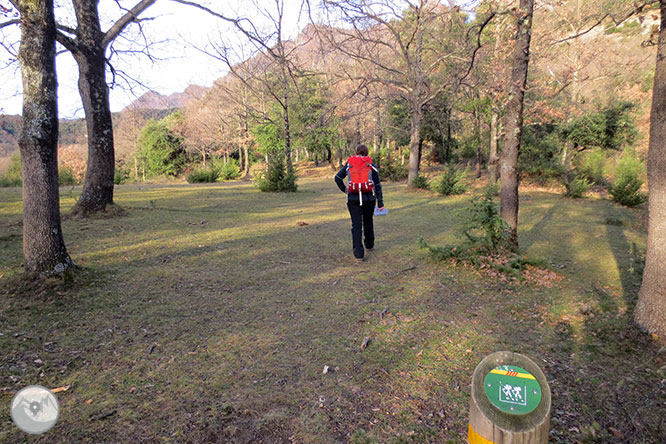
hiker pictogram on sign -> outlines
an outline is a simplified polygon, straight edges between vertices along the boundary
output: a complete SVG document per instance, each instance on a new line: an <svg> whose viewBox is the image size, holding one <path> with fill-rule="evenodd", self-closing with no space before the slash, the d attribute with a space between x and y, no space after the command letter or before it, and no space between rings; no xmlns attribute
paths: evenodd
<svg viewBox="0 0 666 444"><path fill-rule="evenodd" d="M528 413L534 410L539 404L541 400L541 389L536 379L533 375L523 368L511 365L502 365L491 370L485 377L485 389L486 395L492 404L503 412L520 415Z"/></svg>
<svg viewBox="0 0 666 444"><path fill-rule="evenodd" d="M523 405L527 405L527 391L525 386L522 387L518 386L513 386L509 384L504 384L501 388L499 396L499 401L509 403Z"/></svg>

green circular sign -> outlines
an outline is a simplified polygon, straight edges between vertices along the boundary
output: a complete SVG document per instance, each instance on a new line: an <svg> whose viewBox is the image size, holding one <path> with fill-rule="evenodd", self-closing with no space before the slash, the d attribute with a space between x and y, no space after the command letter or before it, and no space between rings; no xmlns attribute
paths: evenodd
<svg viewBox="0 0 666 444"><path fill-rule="evenodd" d="M535 377L525 369L511 365L502 365L491 370L486 376L484 382L484 386L486 395L492 404L497 408L503 412L516 415L523 415L534 411L540 403L542 397L541 388Z"/></svg>

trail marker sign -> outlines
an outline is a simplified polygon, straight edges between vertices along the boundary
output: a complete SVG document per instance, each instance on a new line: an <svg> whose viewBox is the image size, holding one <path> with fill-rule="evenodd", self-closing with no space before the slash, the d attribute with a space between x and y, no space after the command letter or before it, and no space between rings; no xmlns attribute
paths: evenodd
<svg viewBox="0 0 666 444"><path fill-rule="evenodd" d="M522 354L506 351L494 353L484 358L475 369L472 379L468 440L469 444L544 444L548 443L551 402L551 393L543 371L535 362Z"/></svg>
<svg viewBox="0 0 666 444"><path fill-rule="evenodd" d="M503 365L495 368L488 372L485 378L484 385L486 395L492 404L505 413L520 415L529 413L536 409L540 402L542 397L541 388L535 377L528 371L520 367L511 365Z"/></svg>

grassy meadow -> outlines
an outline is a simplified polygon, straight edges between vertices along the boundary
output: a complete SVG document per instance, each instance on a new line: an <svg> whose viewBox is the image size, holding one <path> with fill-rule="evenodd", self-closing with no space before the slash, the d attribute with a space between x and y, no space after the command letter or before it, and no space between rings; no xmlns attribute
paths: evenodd
<svg viewBox="0 0 666 444"><path fill-rule="evenodd" d="M640 278L645 240L644 214L595 197L575 201L537 188L521 190L520 245L529 258L544 260L548 268L532 270L521 282L451 262L434 263L415 241L420 235L433 246L462 242L461 221L454 211L466 205L472 194L444 198L425 191L408 191L405 184L384 184L385 203L391 214L375 219L377 246L360 265L352 259L349 217L343 196L333 182L330 170L326 174L301 177L297 194L261 193L249 182L197 185L124 185L116 187L116 203L126 211L121 217L63 220L64 235L71 257L83 268L68 280L29 281L21 278L21 189L0 189L0 399L6 407L15 391L29 384L70 388L57 394L62 412L57 426L42 437L27 436L12 425L8 407L0 409L0 443L466 443L469 390L473 369L484 356L500 349L529 354L545 370L553 395L551 443L666 443L666 353L651 338L638 332L630 322ZM60 192L63 215L72 207L81 188L62 187Z"/></svg>

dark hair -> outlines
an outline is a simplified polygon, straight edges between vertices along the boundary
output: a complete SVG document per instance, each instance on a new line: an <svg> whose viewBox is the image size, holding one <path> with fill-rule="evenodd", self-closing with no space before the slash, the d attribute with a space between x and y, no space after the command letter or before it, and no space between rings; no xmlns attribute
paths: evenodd
<svg viewBox="0 0 666 444"><path fill-rule="evenodd" d="M369 151L368 150L367 146L366 146L363 144L359 144L356 149L356 153L357 155L368 156Z"/></svg>

